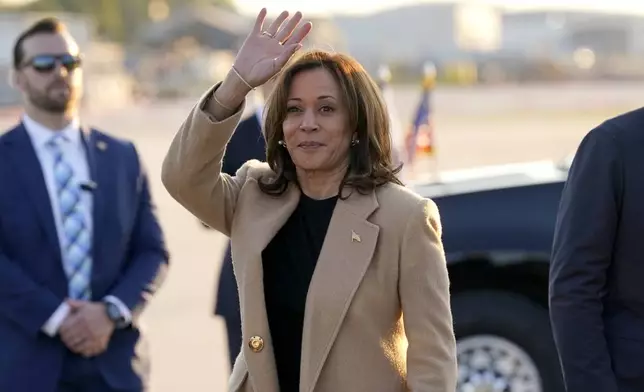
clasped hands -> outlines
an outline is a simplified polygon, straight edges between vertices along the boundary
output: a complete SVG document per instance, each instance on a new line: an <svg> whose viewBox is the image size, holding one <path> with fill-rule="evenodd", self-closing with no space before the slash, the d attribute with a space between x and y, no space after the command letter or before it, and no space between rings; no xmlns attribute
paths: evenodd
<svg viewBox="0 0 644 392"><path fill-rule="evenodd" d="M115 328L114 322L108 318L104 303L73 300L69 299L65 302L70 306L70 312L61 325L59 331L59 336L64 343L71 351L76 353L85 357L92 357L100 354L107 349L111 336Z"/></svg>

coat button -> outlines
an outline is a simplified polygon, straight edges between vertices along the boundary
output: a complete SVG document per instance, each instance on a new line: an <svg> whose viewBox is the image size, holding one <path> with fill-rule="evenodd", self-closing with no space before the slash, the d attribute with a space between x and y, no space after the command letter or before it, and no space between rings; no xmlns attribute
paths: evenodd
<svg viewBox="0 0 644 392"><path fill-rule="evenodd" d="M249 346L252 351L256 353L260 352L263 350L264 346L264 342L262 337L258 336L252 336L249 340Z"/></svg>

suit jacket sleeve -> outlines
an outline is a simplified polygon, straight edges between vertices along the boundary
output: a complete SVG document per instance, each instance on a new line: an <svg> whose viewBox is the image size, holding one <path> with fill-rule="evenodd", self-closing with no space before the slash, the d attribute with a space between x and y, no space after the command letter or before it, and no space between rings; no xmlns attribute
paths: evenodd
<svg viewBox="0 0 644 392"><path fill-rule="evenodd" d="M191 111L172 141L162 166L162 181L170 195L195 216L212 228L229 236L237 197L246 177L246 166L241 167L236 176L222 174L222 161L227 144L240 120L245 104L233 115L222 121L213 118L203 109L218 86L214 86Z"/></svg>
<svg viewBox="0 0 644 392"><path fill-rule="evenodd" d="M136 217L130 240L130 245L127 264L121 278L115 287L110 293L124 303L132 313L140 313L150 296L154 294L164 281L167 271L169 258L164 239L163 233L155 213L155 209L150 192L147 175L139 159L135 147L131 144L131 150L138 174L137 192L138 196L138 204L136 208Z"/></svg>
<svg viewBox="0 0 644 392"><path fill-rule="evenodd" d="M260 161L266 161L265 146L261 132L261 125L257 119L257 115L253 114L252 116L240 122L237 127L226 147L226 151L223 158L222 172L233 176L242 166L246 162L254 159Z"/></svg>
<svg viewBox="0 0 644 392"><path fill-rule="evenodd" d="M422 199L408 218L401 249L400 262L399 293L402 306L404 326L408 342L407 361L407 386L411 392L455 392L457 379L456 343L454 334L450 302L449 281L444 251L442 246L440 220L437 207L431 200Z"/></svg>
<svg viewBox="0 0 644 392"><path fill-rule="evenodd" d="M243 140L241 140L241 129L244 125L244 121L241 121L236 128L236 132L233 132L226 146L225 152L222 161L222 172L230 175L234 175L244 162L254 158L255 157L243 157L238 153L238 149L247 153L248 149L238 148L239 147L243 147ZM247 156L251 154L243 154Z"/></svg>
<svg viewBox="0 0 644 392"><path fill-rule="evenodd" d="M17 262L8 258L3 252L0 242L0 316L13 321L30 335L36 337L45 323L63 301L63 298L58 298L53 292L38 284L22 270Z"/></svg>
<svg viewBox="0 0 644 392"><path fill-rule="evenodd" d="M606 392L617 391L616 379L611 367L611 362L604 333L602 300L606 293L606 274L611 261L623 186L623 166L614 135L605 125L590 132L582 141L574 159L562 196L556 225L550 273L550 290L549 297L552 326L563 369L568 392L583 392L595 390Z"/></svg>

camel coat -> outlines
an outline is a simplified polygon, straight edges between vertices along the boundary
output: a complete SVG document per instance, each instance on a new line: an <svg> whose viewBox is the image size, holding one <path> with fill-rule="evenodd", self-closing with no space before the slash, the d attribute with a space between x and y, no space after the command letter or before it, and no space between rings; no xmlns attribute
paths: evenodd
<svg viewBox="0 0 644 392"><path fill-rule="evenodd" d="M354 191L349 198L337 202L308 292L303 330L300 392L455 392L457 378L456 350L449 296L449 283L441 236L440 220L436 205L403 187L391 184L380 187L366 196ZM258 178L274 173L265 162L249 161L233 177L221 172L222 160L227 143L240 119L243 108L227 119L219 122L202 110L214 90L210 90L190 113L173 140L163 164L162 177L166 189L177 201L203 222L231 238L234 269L239 290L244 344L233 368L229 383L229 392L279 392L276 368L264 300L261 253L297 206L300 195L299 187L292 184L280 198L263 194L258 187Z"/></svg>

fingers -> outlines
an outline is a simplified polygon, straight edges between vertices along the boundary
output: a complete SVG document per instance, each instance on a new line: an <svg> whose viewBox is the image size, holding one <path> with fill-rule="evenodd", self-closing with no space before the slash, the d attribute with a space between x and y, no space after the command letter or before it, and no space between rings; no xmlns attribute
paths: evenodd
<svg viewBox="0 0 644 392"><path fill-rule="evenodd" d="M87 339L83 336L73 335L75 336L68 336L63 338L63 341L65 344L70 350L78 353L78 352L82 351L83 347L87 344Z"/></svg>
<svg viewBox="0 0 644 392"><path fill-rule="evenodd" d="M283 11L270 25L266 30L267 33L274 37L282 24L285 21L289 14L287 11Z"/></svg>
<svg viewBox="0 0 644 392"><path fill-rule="evenodd" d="M74 329L66 328L59 331L61 340L70 350L78 354L88 357L94 356L104 351L108 339L95 334L90 329L83 327Z"/></svg>
<svg viewBox="0 0 644 392"><path fill-rule="evenodd" d="M72 310L76 310L82 307L82 306L87 303L85 301L70 299L69 299L66 301Z"/></svg>
<svg viewBox="0 0 644 392"><path fill-rule="evenodd" d="M107 346L103 340L99 339L88 341L78 349L77 353L78 353L88 358L98 355L105 351Z"/></svg>
<svg viewBox="0 0 644 392"><path fill-rule="evenodd" d="M286 47L286 49L280 56L276 58L275 62L275 66L276 70L274 71L278 71L282 69L296 51L300 49L302 45L298 43Z"/></svg>
<svg viewBox="0 0 644 392"><path fill-rule="evenodd" d="M261 33L263 27L263 23L267 14L267 12L266 8L262 8L257 17L253 28L253 32L257 34Z"/></svg>
<svg viewBox="0 0 644 392"><path fill-rule="evenodd" d="M283 45L286 46L300 44L304 38L308 35L311 30L312 26L311 22L306 22L298 27Z"/></svg>
<svg viewBox="0 0 644 392"><path fill-rule="evenodd" d="M61 339L69 349L75 352L79 352L86 343L89 338L88 331L81 328L70 326L64 325L59 332Z"/></svg>
<svg viewBox="0 0 644 392"><path fill-rule="evenodd" d="M100 339L94 338L87 338L81 341L72 343L70 342L64 342L69 349L74 352L87 358L95 356L102 353L106 348L107 346L105 341Z"/></svg>
<svg viewBox="0 0 644 392"><path fill-rule="evenodd" d="M76 313L68 316L64 321L60 328L60 332L66 334L78 334L83 329L84 325L82 318Z"/></svg>
<svg viewBox="0 0 644 392"><path fill-rule="evenodd" d="M302 14L298 11L288 22L282 26L275 36L275 37L279 42L283 42L287 40L290 36L293 31L302 19Z"/></svg>

